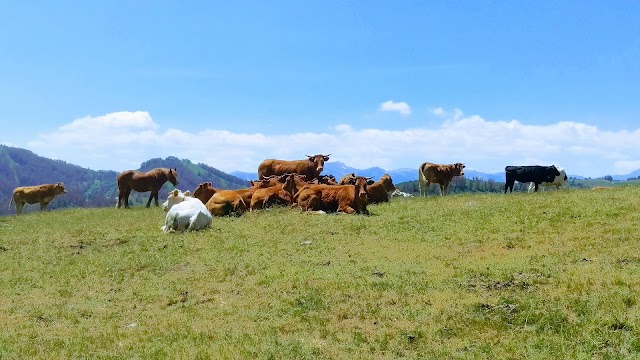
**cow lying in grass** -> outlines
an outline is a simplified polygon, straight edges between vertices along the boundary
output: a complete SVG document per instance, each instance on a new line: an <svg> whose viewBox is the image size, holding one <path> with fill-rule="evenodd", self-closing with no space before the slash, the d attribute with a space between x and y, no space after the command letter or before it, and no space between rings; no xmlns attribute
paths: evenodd
<svg viewBox="0 0 640 360"><path fill-rule="evenodd" d="M348 214L359 213L368 214L367 205L367 179L358 175L354 185L311 185L301 188L294 196L294 202L305 211L315 211L319 210L331 212L343 212Z"/></svg>
<svg viewBox="0 0 640 360"><path fill-rule="evenodd" d="M275 177L268 180L274 182L275 185L255 190L251 199L250 208L252 210L262 209L275 204L287 205L292 203L293 196L300 188L310 185L304 181L306 175L300 175L291 173Z"/></svg>
<svg viewBox="0 0 640 360"><path fill-rule="evenodd" d="M263 184L256 184L255 188L236 190L228 190L213 188L211 182L206 182L198 185L194 192L193 196L203 202L210 213L214 216L225 216L234 214L238 216L244 213L247 209L245 198L247 194L250 202L252 191Z"/></svg>
<svg viewBox="0 0 640 360"><path fill-rule="evenodd" d="M189 190L184 193L176 189L169 193L168 199L163 204L163 209L167 212L165 224L161 229L166 233L176 231L187 231L200 230L209 226L212 221L212 216L202 202L198 199L190 196Z"/></svg>

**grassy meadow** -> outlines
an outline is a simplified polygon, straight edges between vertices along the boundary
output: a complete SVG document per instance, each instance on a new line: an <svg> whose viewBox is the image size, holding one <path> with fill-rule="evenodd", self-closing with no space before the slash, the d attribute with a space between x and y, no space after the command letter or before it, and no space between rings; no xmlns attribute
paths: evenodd
<svg viewBox="0 0 640 360"><path fill-rule="evenodd" d="M464 194L441 197L394 199L387 204L369 206L372 215L315 215L285 208L249 213L237 218L216 218L209 229L195 233L162 234L165 213L159 208L109 208L60 210L0 218L0 359L104 358L275 359L397 359L402 358L491 359L617 359L640 358L640 187L628 186L602 190L571 190L505 194Z"/></svg>

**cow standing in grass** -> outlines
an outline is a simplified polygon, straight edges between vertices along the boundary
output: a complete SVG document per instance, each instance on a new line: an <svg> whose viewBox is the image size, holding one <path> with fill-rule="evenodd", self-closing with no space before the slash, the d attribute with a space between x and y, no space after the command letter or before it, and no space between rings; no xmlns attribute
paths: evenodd
<svg viewBox="0 0 640 360"><path fill-rule="evenodd" d="M25 204L31 204L40 203L40 211L44 211L49 203L59 194L63 194L67 192L62 183L58 182L57 184L45 184L33 186L19 187L14 189L12 195L9 206L10 208L12 202L15 203L16 211L17 214L21 214Z"/></svg>
<svg viewBox="0 0 640 360"><path fill-rule="evenodd" d="M567 177L565 169L561 168L557 168L561 175L557 175L552 182L542 182L538 185L543 187L541 188L544 189L545 187L554 186L556 187L556 190L560 190L560 186L567 186L567 183L568 177ZM532 192L535 188L535 184L533 182L529 184L528 192Z"/></svg>
<svg viewBox="0 0 640 360"><path fill-rule="evenodd" d="M443 196L448 194L448 188L454 176L464 176L464 171L465 165L461 163L449 164L436 164L428 162L422 163L419 168L419 182L420 196L427 196L428 188L432 183L436 183L440 185L441 195Z"/></svg>
<svg viewBox="0 0 640 360"><path fill-rule="evenodd" d="M319 177L324 168L324 163L329 160L329 155L319 155L310 156L305 160L298 160L290 161L286 160L268 159L263 161L258 168L258 178L263 179L270 176L277 175L284 175L289 173L293 173L306 176L306 181L310 181Z"/></svg>
<svg viewBox="0 0 640 360"><path fill-rule="evenodd" d="M515 182L525 183L530 182L534 183L534 188L537 193L539 184L546 182L553 182L556 177L560 175L559 170L554 165L550 166L543 166L535 165L533 166L509 166L505 167L505 176L506 180L505 184L504 193L506 194L508 189L511 193Z"/></svg>

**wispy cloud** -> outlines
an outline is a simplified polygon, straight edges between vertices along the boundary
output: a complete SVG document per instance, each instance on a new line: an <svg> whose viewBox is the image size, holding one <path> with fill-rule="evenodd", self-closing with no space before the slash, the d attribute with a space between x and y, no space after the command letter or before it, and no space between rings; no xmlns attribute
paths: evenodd
<svg viewBox="0 0 640 360"><path fill-rule="evenodd" d="M330 161L340 161L352 166L362 168L377 166L390 170L400 168L416 168L424 161L440 163L464 162L469 168L489 172L501 172L506 165L553 164L567 168L567 173L588 176L625 174L640 167L640 129L629 131L604 131L592 125L574 122L562 122L546 125L527 125L516 120L502 121L489 121L477 115L466 116L460 110L446 111L442 109L435 111L444 118L440 126L394 130L367 128L357 129L348 124L340 124L325 133L298 133L274 135L235 133L219 129L204 129L193 132L177 129L161 129L147 112L118 112L95 117L88 116L71 122L48 134L41 134L25 146L39 155L59 159L93 169L122 170L136 168L144 161L156 157L175 156L197 162L201 162L225 171L255 171L259 163L266 158L301 159L306 155L333 153Z"/></svg>
<svg viewBox="0 0 640 360"><path fill-rule="evenodd" d="M398 112L403 115L407 116L411 114L411 109L409 105L405 102L395 102L391 100L381 103L379 109L382 111L387 111Z"/></svg>

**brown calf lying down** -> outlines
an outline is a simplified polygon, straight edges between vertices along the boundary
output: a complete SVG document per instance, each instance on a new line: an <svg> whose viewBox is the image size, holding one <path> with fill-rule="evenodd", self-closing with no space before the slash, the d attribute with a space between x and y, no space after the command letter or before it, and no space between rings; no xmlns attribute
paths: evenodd
<svg viewBox="0 0 640 360"><path fill-rule="evenodd" d="M265 188L261 188L254 191L251 199L250 208L252 210L261 209L276 204L291 204L293 196L298 190L305 186L309 185L304 180L305 176L303 176L291 173L280 176L276 178L276 185Z"/></svg>
<svg viewBox="0 0 640 360"><path fill-rule="evenodd" d="M233 214L240 215L247 210L246 204L241 195L236 190L226 190L213 188L211 182L199 184L193 193L193 197L197 198L205 204L212 216L225 216Z"/></svg>
<svg viewBox="0 0 640 360"><path fill-rule="evenodd" d="M384 174L380 179L367 187L368 201L369 204L373 203L388 202L392 193L393 193L396 189L389 174Z"/></svg>
<svg viewBox="0 0 640 360"><path fill-rule="evenodd" d="M294 196L294 202L305 211L314 211L319 210L333 212L343 212L348 214L359 213L368 214L367 205L367 179L363 177L357 177L354 185L312 185L306 186L299 190Z"/></svg>

